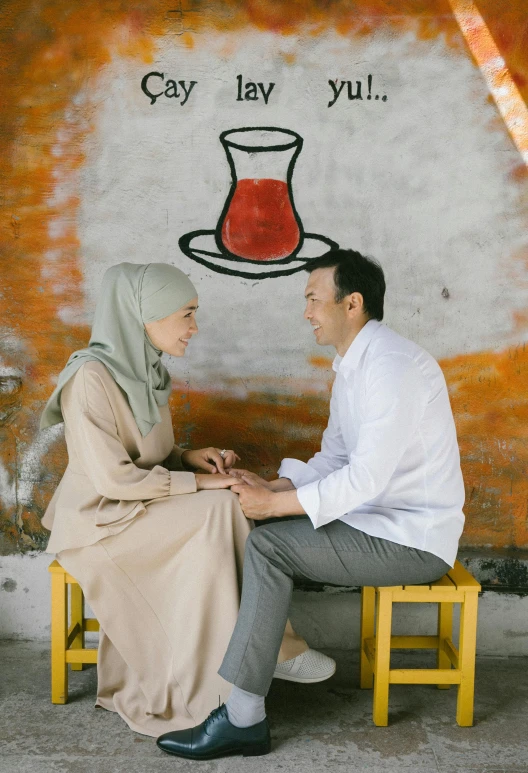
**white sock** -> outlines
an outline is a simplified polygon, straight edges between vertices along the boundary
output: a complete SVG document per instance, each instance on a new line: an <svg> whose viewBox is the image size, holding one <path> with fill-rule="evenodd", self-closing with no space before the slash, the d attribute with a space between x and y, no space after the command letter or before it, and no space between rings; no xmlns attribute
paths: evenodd
<svg viewBox="0 0 528 773"><path fill-rule="evenodd" d="M264 696L260 696L246 691L233 685L232 691L226 703L226 706L229 720L233 725L240 728L249 727L258 723L264 720L266 716L265 709L265 700Z"/></svg>

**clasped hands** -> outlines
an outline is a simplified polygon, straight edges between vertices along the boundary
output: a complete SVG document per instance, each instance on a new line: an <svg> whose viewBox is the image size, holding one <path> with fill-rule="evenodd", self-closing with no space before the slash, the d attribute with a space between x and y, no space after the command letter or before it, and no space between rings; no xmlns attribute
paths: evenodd
<svg viewBox="0 0 528 773"><path fill-rule="evenodd" d="M269 482L257 475L246 470L232 470L230 474L238 478L238 484L230 487L234 493L238 494L241 507L246 517L256 520L263 520L277 515L275 504L276 494L272 489Z"/></svg>
<svg viewBox="0 0 528 773"><path fill-rule="evenodd" d="M232 450L225 450L222 457L220 450L214 447L209 447L204 449L190 450L185 450L181 456L184 467L194 470L203 470L205 474L195 473L197 485L197 490L208 490L224 488L229 488L239 496L241 506L247 518L261 520L273 517L275 513L273 505L274 493L269 482L254 473L233 467L236 461L240 461L240 457Z"/></svg>

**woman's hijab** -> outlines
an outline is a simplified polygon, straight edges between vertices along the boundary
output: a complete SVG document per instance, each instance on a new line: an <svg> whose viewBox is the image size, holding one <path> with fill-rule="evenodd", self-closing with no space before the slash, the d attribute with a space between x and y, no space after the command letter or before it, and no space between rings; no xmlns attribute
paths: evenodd
<svg viewBox="0 0 528 773"><path fill-rule="evenodd" d="M95 360L102 362L125 393L142 436L146 436L155 424L162 420L157 406L167 405L171 387L170 375L160 360L162 352L153 346L144 327L144 323L160 320L175 312L197 296L197 291L188 277L176 267L159 263L143 265L122 263L108 269L103 278L101 291L96 307L89 347L74 352L59 376L57 385L43 412L40 425L42 429L63 421L60 398L63 387L86 361Z"/></svg>

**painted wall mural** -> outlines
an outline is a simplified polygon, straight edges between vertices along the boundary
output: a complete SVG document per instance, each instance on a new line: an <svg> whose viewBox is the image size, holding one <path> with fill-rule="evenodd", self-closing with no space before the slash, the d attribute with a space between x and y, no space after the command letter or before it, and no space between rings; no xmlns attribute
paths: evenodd
<svg viewBox="0 0 528 773"><path fill-rule="evenodd" d="M303 138L291 130L274 127L246 127L222 132L220 140L226 152L231 174L231 186L215 230L197 230L184 235L179 240L180 249L185 255L218 272L240 277L261 279L289 275L304 269L311 259L322 256L332 247L338 247L338 243L321 234L305 233L302 222L295 207L292 180L294 167L303 145ZM270 84L267 93L258 82L264 96L268 96L274 84Z"/></svg>
<svg viewBox="0 0 528 773"><path fill-rule="evenodd" d="M387 277L386 323L427 348L440 362L446 375L458 430L466 488L465 546L528 549L528 230L528 15L521 0L504 4L486 0L331 1L243 0L128 0L8 0L2 4L0 166L3 188L0 200L0 554L44 548L47 536L39 521L67 462L61 428L38 432L39 414L70 351L85 345L102 275L109 266L124 260L171 262L190 274L200 291L199 332L184 360L167 360L174 382L172 405L177 441L198 446L211 443L237 449L248 467L271 475L283 456L309 457L316 448L327 418L332 352L316 347L302 315L306 264L333 244L355 247L380 259Z"/></svg>

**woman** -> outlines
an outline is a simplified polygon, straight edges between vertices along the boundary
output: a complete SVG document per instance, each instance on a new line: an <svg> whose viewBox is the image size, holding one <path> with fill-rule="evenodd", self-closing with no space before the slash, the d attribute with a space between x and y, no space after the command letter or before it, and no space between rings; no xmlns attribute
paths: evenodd
<svg viewBox="0 0 528 773"><path fill-rule="evenodd" d="M184 273L166 264L137 265L124 263L107 270L96 310L89 347L72 354L43 413L42 428L64 421L69 464L42 522L52 532L47 549L79 582L100 623L97 706L119 713L133 730L156 737L165 731L190 727L202 721L219 696L222 701L232 689L217 673L237 617L245 540L251 528L229 486L239 481L227 473L237 458L236 453L212 448L185 451L175 446L168 401L171 388L170 377L160 359L162 351L180 358L197 329L195 318L198 302L196 289ZM288 626L278 662L292 660L307 651L307 644Z"/></svg>

